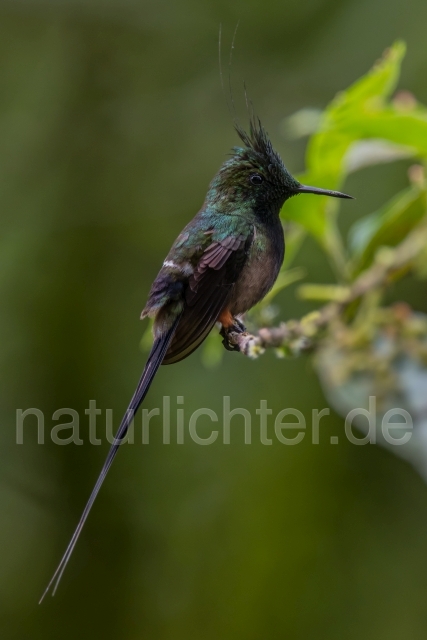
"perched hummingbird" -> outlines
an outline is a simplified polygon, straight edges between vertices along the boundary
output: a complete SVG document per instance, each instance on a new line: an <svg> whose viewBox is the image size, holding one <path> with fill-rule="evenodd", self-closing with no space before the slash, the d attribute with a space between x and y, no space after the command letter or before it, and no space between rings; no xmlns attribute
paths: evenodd
<svg viewBox="0 0 427 640"><path fill-rule="evenodd" d="M176 363L190 355L204 340L216 323L220 323L224 346L231 350L239 350L227 340L231 332L241 332L245 330L240 317L263 298L275 282L283 261L285 249L284 234L279 215L284 202L293 196L306 193L343 198L352 198L347 194L302 185L291 175L274 149L260 120L251 116L249 133L234 125L244 146L233 148L231 157L223 163L210 185L202 208L176 239L153 284L141 317L153 317L154 342L139 383L123 418L100 474L65 553L43 595L41 601L52 586L54 594L96 497L137 410L145 397L160 365Z"/></svg>

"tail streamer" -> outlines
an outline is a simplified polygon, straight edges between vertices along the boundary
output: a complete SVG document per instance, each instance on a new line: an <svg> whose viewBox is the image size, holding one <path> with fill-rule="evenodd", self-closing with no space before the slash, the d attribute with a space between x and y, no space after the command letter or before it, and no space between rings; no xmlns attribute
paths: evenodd
<svg viewBox="0 0 427 640"><path fill-rule="evenodd" d="M135 414L147 393L158 369L162 362L179 323L180 317L178 317L170 329L163 335L155 340L140 380L119 427L101 471L72 537L59 564L39 601L39 605L50 590L54 596L66 567L69 561L78 539L92 507L109 470L121 444L131 424Z"/></svg>

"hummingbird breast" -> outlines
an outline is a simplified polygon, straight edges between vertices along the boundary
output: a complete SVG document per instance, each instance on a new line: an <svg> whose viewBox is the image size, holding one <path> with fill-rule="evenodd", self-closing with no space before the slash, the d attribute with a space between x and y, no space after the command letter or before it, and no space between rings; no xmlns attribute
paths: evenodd
<svg viewBox="0 0 427 640"><path fill-rule="evenodd" d="M253 240L249 250L247 259L240 275L235 284L229 307L230 312L235 316L246 312L261 300L272 287L278 275L283 262L285 249L283 228L278 216L273 223L270 219L267 223L256 223Z"/></svg>

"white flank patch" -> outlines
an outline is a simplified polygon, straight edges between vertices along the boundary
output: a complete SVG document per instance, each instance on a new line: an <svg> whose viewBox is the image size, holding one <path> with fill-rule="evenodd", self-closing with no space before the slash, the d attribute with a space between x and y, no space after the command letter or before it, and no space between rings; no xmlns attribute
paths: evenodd
<svg viewBox="0 0 427 640"><path fill-rule="evenodd" d="M170 268L180 272L184 275L191 275L193 272L193 268L191 264L187 262L182 264L183 265L179 265L174 262L170 260L165 260L163 264L164 267Z"/></svg>

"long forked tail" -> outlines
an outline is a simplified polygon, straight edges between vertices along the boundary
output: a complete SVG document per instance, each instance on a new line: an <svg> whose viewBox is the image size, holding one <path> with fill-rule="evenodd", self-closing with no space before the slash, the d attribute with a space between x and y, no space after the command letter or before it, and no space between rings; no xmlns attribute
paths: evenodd
<svg viewBox="0 0 427 640"><path fill-rule="evenodd" d="M98 478L72 537L64 554L57 568L38 603L40 604L48 592L52 589L52 596L54 595L91 509L120 446L127 432L136 412L146 395L157 371L162 362L179 323L180 317L178 317L170 329L163 335L155 340L140 380L120 425Z"/></svg>

